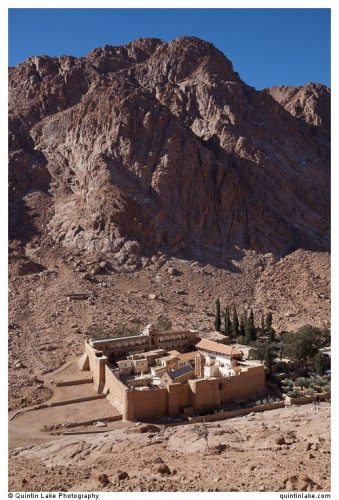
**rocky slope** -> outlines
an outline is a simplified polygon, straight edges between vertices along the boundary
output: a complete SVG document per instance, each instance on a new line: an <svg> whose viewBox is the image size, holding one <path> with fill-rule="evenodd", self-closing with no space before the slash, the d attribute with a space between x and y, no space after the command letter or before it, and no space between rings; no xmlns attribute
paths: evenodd
<svg viewBox="0 0 339 500"><path fill-rule="evenodd" d="M11 237L24 243L38 234L42 241L49 238L73 252L77 250L103 254L116 264L139 268L142 264L141 256L149 256L160 250L167 253L225 265L234 254L236 247L283 255L295 249L329 250L329 88L312 84L302 88L276 88L259 92L242 81L227 58L209 43L190 37L181 37L169 43L154 39L141 39L122 47L107 46L92 51L85 58L63 57L33 57L10 70L10 197Z"/></svg>
<svg viewBox="0 0 339 500"><path fill-rule="evenodd" d="M310 83L301 87L275 86L265 90L293 116L300 119L311 126L311 133L315 136L329 139L330 133L330 93L328 88L320 84Z"/></svg>
<svg viewBox="0 0 339 500"><path fill-rule="evenodd" d="M330 444L329 435L330 423L329 406L323 402L316 413L311 405L285 408L219 422L172 427L138 425L97 434L91 434L57 437L52 435L50 441L42 444L21 447L10 452L9 489L15 491L220 491L330 491Z"/></svg>

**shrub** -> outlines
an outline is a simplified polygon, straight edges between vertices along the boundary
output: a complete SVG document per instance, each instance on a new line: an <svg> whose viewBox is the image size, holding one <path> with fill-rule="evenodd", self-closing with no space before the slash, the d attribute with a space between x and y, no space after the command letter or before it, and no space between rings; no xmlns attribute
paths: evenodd
<svg viewBox="0 0 339 500"><path fill-rule="evenodd" d="M310 387L310 379L308 379L304 377L298 377L295 381L295 385L298 386L303 387L301 388L306 388Z"/></svg>
<svg viewBox="0 0 339 500"><path fill-rule="evenodd" d="M291 390L292 390L294 386L294 382L290 379L284 379L282 382L282 388L281 388L284 393L286 393Z"/></svg>
<svg viewBox="0 0 339 500"><path fill-rule="evenodd" d="M87 330L86 334L91 338L94 340L101 340L109 337L109 334L107 330L101 326L99 325L91 325Z"/></svg>
<svg viewBox="0 0 339 500"><path fill-rule="evenodd" d="M287 395L288 396L292 398L296 398L301 396L301 392L298 390L294 389L294 390L288 392Z"/></svg>
<svg viewBox="0 0 339 500"><path fill-rule="evenodd" d="M127 324L118 324L110 329L103 325L95 324L90 325L87 331L87 335L94 340L99 340L106 339L118 336L119 337L123 337L137 334L141 332L142 328L142 324L136 320L132 320Z"/></svg>
<svg viewBox="0 0 339 500"><path fill-rule="evenodd" d="M325 377L321 377L316 380L316 384L320 387L322 387L328 385L328 379Z"/></svg>
<svg viewBox="0 0 339 500"><path fill-rule="evenodd" d="M165 316L160 316L157 320L157 326L159 330L163 331L167 331L171 329L172 327L172 323L170 319L169 319Z"/></svg>
<svg viewBox="0 0 339 500"><path fill-rule="evenodd" d="M282 381L282 385L288 387L293 387L294 385L294 384L293 380L289 379L283 379Z"/></svg>

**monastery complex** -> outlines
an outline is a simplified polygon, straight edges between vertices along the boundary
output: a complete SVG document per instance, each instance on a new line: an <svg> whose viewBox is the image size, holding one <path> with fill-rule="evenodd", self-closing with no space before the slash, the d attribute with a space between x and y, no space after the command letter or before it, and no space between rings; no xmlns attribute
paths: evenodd
<svg viewBox="0 0 339 500"><path fill-rule="evenodd" d="M123 419L133 421L153 417L164 417L193 416L216 409L220 409L228 403L257 399L266 394L264 366L257 362L246 361L242 351L238 347L223 344L198 337L195 330L175 331L158 331L151 323L140 335L119 337L100 340L91 339L85 343L85 351L79 362L81 370L91 370L95 388L98 393L104 393L123 415Z"/></svg>

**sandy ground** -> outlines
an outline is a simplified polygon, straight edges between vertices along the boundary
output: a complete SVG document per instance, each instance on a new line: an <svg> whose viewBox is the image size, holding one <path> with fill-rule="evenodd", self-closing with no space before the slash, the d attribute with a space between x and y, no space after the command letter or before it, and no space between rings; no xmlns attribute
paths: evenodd
<svg viewBox="0 0 339 500"><path fill-rule="evenodd" d="M82 425L85 421L99 421L121 416L119 412L107 398L103 398L94 389L90 372L81 372L78 367L77 359L73 359L54 372L39 376L43 382L51 391L51 396L46 402L47 407L35 409L34 406L20 410L12 410L9 414L9 445L10 449L22 446L33 445L53 439L59 439L58 433L79 428L73 424L81 424L81 430L93 430L93 426ZM87 383L78 383L74 385L59 386L55 384L62 381L77 381L85 379ZM88 397L99 398L88 401L70 403L66 402L83 398ZM107 428L116 428L117 422L107 422ZM60 402L67 403L60 406L49 406Z"/></svg>
<svg viewBox="0 0 339 500"><path fill-rule="evenodd" d="M119 414L106 398L93 401L71 404L64 406L51 407L33 411L29 411L19 415L13 420L9 422L10 449L22 446L33 445L40 442L50 441L52 438L50 434L41 430L45 426L50 426L60 424L65 424L68 422L76 423L94 419L99 421L104 418ZM80 429L86 429L86 426Z"/></svg>

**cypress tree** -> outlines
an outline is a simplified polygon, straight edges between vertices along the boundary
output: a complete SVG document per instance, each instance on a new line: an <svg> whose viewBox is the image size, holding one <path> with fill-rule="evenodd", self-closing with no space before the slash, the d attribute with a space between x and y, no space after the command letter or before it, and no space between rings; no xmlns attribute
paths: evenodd
<svg viewBox="0 0 339 500"><path fill-rule="evenodd" d="M245 335L245 323L244 314L240 316L240 321L239 332L240 336L244 337Z"/></svg>
<svg viewBox="0 0 339 500"><path fill-rule="evenodd" d="M275 330L271 327L269 334L270 340L270 342L274 342L275 340Z"/></svg>
<svg viewBox="0 0 339 500"><path fill-rule="evenodd" d="M274 330L272 326L272 323L273 317L271 312L268 312L265 319L265 325L266 331L270 338L270 341L273 342L274 340Z"/></svg>
<svg viewBox="0 0 339 500"><path fill-rule="evenodd" d="M231 336L232 332L232 324L230 319L230 315L229 308L228 305L225 310L225 318L224 316L225 322L225 335L227 336Z"/></svg>
<svg viewBox="0 0 339 500"><path fill-rule="evenodd" d="M268 345L265 350L264 361L265 366L267 370L268 375L271 375L273 362L274 362L275 355L274 350L271 345Z"/></svg>
<svg viewBox="0 0 339 500"><path fill-rule="evenodd" d="M272 326L272 318L273 320L272 313L270 312L268 313L267 314L265 320L265 328L267 332L269 332Z"/></svg>
<svg viewBox="0 0 339 500"><path fill-rule="evenodd" d="M245 343L248 345L250 343L251 339L250 328L249 319L247 315L247 311L245 311L244 316L245 337Z"/></svg>
<svg viewBox="0 0 339 500"><path fill-rule="evenodd" d="M233 337L236 338L239 336L239 322L237 313L235 305L233 303L233 316L232 327Z"/></svg>
<svg viewBox="0 0 339 500"><path fill-rule="evenodd" d="M252 308L250 310L249 320L250 328L251 340L254 341L256 340L256 332L254 320L254 316Z"/></svg>
<svg viewBox="0 0 339 500"><path fill-rule="evenodd" d="M220 300L218 298L215 302L216 306L215 320L214 322L215 330L219 332L220 332L221 324L220 304Z"/></svg>
<svg viewBox="0 0 339 500"><path fill-rule="evenodd" d="M250 312L250 313L246 322L245 327L245 340L248 345L251 342L256 340L256 333L254 321L254 316L252 308L251 307Z"/></svg>

